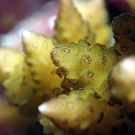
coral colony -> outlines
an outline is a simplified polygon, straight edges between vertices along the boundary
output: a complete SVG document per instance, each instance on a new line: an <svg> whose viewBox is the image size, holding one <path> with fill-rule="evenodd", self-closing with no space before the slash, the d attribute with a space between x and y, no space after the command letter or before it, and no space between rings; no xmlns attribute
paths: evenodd
<svg viewBox="0 0 135 135"><path fill-rule="evenodd" d="M106 21L96 27L90 25L87 20L83 20L81 16L70 0L61 0L60 10L56 21L54 37L49 38L41 34L34 33L33 31L25 30L22 33L22 39L23 51L14 50L7 48L0 48L0 83L4 86L5 90L4 96L6 101L3 102L9 101L10 105L5 104L5 109L7 110L11 108L10 110L16 118L16 124L14 124L14 128L16 128L23 123L24 127L29 126L35 121L37 120L37 113L38 115L38 120L43 127L44 134L63 135L131 135L135 134L135 84L135 59L134 55L135 51L135 16L124 13L114 18L112 25L113 36L115 40L114 46L109 47L109 39L111 36L111 28L107 25ZM12 119L7 119L8 123L12 124L13 123ZM11 107L16 104L16 110Z"/></svg>

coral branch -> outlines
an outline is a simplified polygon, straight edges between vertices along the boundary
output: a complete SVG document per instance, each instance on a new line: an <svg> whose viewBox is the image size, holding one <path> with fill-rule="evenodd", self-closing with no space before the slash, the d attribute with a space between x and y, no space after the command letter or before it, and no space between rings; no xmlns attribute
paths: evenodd
<svg viewBox="0 0 135 135"><path fill-rule="evenodd" d="M62 89L60 87L61 80L55 73L56 68L55 67L50 57L50 53L52 49L54 46L51 39L49 39L44 36L40 34L37 34L33 32L26 30L24 30L22 34L22 39L23 47L24 51L26 54L25 60L29 68L29 71L32 76L32 79L34 83L35 87L32 92L33 92L34 95L39 95L45 99L43 100L47 100L51 98L60 93Z"/></svg>
<svg viewBox="0 0 135 135"><path fill-rule="evenodd" d="M4 86L6 90L6 96L11 103L16 104L23 105L21 104L26 104L28 100L31 93L31 91L33 88L33 83L31 77L31 76L28 71L27 65L24 62L24 55L23 53L16 50L13 50L5 48L1 48L0 51L0 61L1 65L0 66L1 82Z"/></svg>
<svg viewBox="0 0 135 135"><path fill-rule="evenodd" d="M129 57L123 60L118 63L113 67L111 72L109 76L109 83L112 88L112 94L121 100L122 100L126 101L131 102L135 101L135 88L134 90L135 86L135 57L131 56L133 57Z"/></svg>
<svg viewBox="0 0 135 135"><path fill-rule="evenodd" d="M77 44L72 42L71 44L67 45L60 46L53 49L51 53L52 58L55 65L58 66L57 73L60 76L64 76L65 77L62 83L62 87L66 89L77 89L82 88L85 86L89 85L96 89L98 89L103 82L103 81L107 79L107 76L111 66L116 62L117 62L117 57L118 57L115 51L111 48L107 49L104 45L97 44L93 45L89 44L88 42L83 40L79 40Z"/></svg>
<svg viewBox="0 0 135 135"><path fill-rule="evenodd" d="M114 36L115 42L114 46L118 51L122 57L120 57L120 59L127 56L134 54L135 54L135 24L134 26L135 20L133 15L129 15L129 14L124 13L119 16L114 18L113 22L112 23L112 28Z"/></svg>
<svg viewBox="0 0 135 135"><path fill-rule="evenodd" d="M56 22L55 28L56 32L54 36L58 44L68 44L72 42L76 42L80 39L85 39L90 42L94 42L94 35L91 31L88 24L84 21L82 19L80 15L77 11L77 10L74 6L71 0L61 0L60 3L61 4L60 9ZM69 27L69 24L73 24L71 25Z"/></svg>

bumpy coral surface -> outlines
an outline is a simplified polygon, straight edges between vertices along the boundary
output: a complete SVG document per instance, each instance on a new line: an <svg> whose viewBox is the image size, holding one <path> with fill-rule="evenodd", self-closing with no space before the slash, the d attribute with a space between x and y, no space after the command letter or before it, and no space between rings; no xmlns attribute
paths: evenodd
<svg viewBox="0 0 135 135"><path fill-rule="evenodd" d="M74 0L75 2L75 7L77 7L77 11L80 12L81 15L83 19L89 22L91 26L92 29L96 29L96 30L105 24L106 24L106 23L108 19L108 15L107 11L105 7L105 1L103 0L95 0L93 1L89 0L85 2L86 1L79 1L78 3L78 0ZM95 14L98 12L96 11L101 11L99 12L98 13L98 17L95 17Z"/></svg>
<svg viewBox="0 0 135 135"><path fill-rule="evenodd" d="M26 103L29 98L31 91L31 90L33 87L33 83L30 75L28 71L28 69L25 63L24 62L24 55L23 53L16 50L12 50L7 48L1 48L0 51L0 61L1 65L0 66L1 82L4 86L6 89L6 96L10 102L15 104L19 104L21 105Z"/></svg>
<svg viewBox="0 0 135 135"><path fill-rule="evenodd" d="M83 1L73 0L75 1L74 4L75 2L75 7L77 7L77 11L81 14L82 18L83 19L89 23L90 25L91 30L94 32L95 36L95 43L98 43L108 45L110 43L111 31L111 27L107 24L108 18L108 16L107 11L105 7L105 3L104 0L93 0ZM95 17L95 14L97 14L97 11L99 16ZM99 13L98 11L100 11Z"/></svg>
<svg viewBox="0 0 135 135"><path fill-rule="evenodd" d="M76 43L72 42L72 43L60 46L57 46L52 50L51 55L54 63L57 67L57 73L60 77L64 76L64 79L61 84L62 87L69 92L72 90L77 90L76 94L72 97L72 91L67 97L66 95L60 96L55 99L46 102L39 107L39 111L53 122L57 128L61 129L64 133L68 132L68 133L72 132L74 134L87 134L91 135L100 134L102 135L107 134L130 134L134 133L134 124L124 116L128 116L129 113L121 110L121 106L112 104L113 103L112 99L109 99L110 95L110 90L111 86L106 80L111 67L119 60L125 57L134 53L133 39L134 27L130 22L131 21L134 21L132 16L126 14L122 14L121 16L116 17L112 23L115 41L115 46L108 49L103 45L97 44L91 44L84 40L80 40ZM92 110L97 109L92 114L87 112L88 107L91 103L93 105ZM71 102L73 109L68 108L68 102ZM125 27L130 29L130 31L125 31ZM75 119L77 116L79 120L76 123ZM128 43L126 44L123 48L123 43ZM93 103L97 101L99 103ZM66 115L60 115L61 113ZM95 105L100 105L100 107ZM108 127L108 122L110 123ZM132 106L128 109L131 109ZM132 19L130 21L128 19ZM127 108L125 104L126 110Z"/></svg>
<svg viewBox="0 0 135 135"><path fill-rule="evenodd" d="M116 50L120 51L119 52L121 56L122 55L121 59L122 58L128 56L132 54L135 54L135 46L134 48L135 40L135 27L134 22L135 24L134 16L132 15L127 14L123 13L123 14L115 18L114 19L112 23L112 28L114 36L115 42L114 47L115 45Z"/></svg>
<svg viewBox="0 0 135 135"><path fill-rule="evenodd" d="M94 42L94 35L91 31L87 22L83 21L80 15L77 11L77 10L74 6L71 0L61 0L60 2L61 6L60 7L60 11L57 18L55 27L56 33L54 35L55 38L57 43L60 44L69 44L71 42L78 42L79 39L87 39L89 41Z"/></svg>
<svg viewBox="0 0 135 135"><path fill-rule="evenodd" d="M55 73L56 68L54 66L50 56L50 52L51 50L54 46L51 40L42 35L35 34L32 32L26 30L23 32L22 41L24 46L24 50L25 54L22 52L5 48L1 48L0 52L0 56L1 66L0 64L1 70L0 68L1 77L0 79L2 84L3 84L6 89L6 95L8 99L9 99L11 103L16 104L22 105L31 102L31 96L37 96L39 95L41 97L42 101L47 100L56 95L62 92L62 88L60 88L60 84L61 80ZM47 77L48 79L45 78Z"/></svg>
<svg viewBox="0 0 135 135"><path fill-rule="evenodd" d="M46 100L47 100L54 96L55 94L59 94L59 92L61 92L60 84L61 80L55 73L56 68L55 67L52 62L50 55L50 53L52 49L54 46L52 40L47 38L43 35L39 34L36 34L32 32L26 30L24 31L23 32L22 39L23 47L24 51L26 54L25 60L29 68L29 71L32 76L32 79L35 85L35 89L33 89L33 94L37 94L43 96L45 101ZM51 83L52 82L54 83Z"/></svg>
<svg viewBox="0 0 135 135"><path fill-rule="evenodd" d="M122 114L120 111L120 107L114 107L109 105L106 101L99 98L90 94L88 94L85 98L77 92L71 92L70 95L61 95L59 96L55 99L53 99L48 102L44 103L43 104L39 106L39 111L48 118L55 124L55 126L62 130L65 134L81 134L93 135L97 134L104 135L104 134L111 135L118 134L122 135L124 133L127 135L133 132L133 130L134 124L127 119L128 118L123 118ZM124 128L128 128L125 131ZM63 114L65 115L61 115L61 113Z"/></svg>
<svg viewBox="0 0 135 135"><path fill-rule="evenodd" d="M105 108L105 104L101 102L99 107L96 98L92 97L91 95L85 99L83 99L80 95L75 92L71 92L69 96L65 95L61 95L55 99L48 101L50 102L45 103L40 106L39 107L40 112L50 119L55 125L61 129L62 127L62 130L70 132L70 129L73 133L73 131L77 133L86 129L93 124L94 121L98 122L102 116L102 112ZM65 115L61 115L61 111L63 114ZM81 111L80 109L81 107ZM60 108L62 109L59 109Z"/></svg>
<svg viewBox="0 0 135 135"><path fill-rule="evenodd" d="M89 85L94 88L97 89L98 89L103 82L103 81L107 79L108 72L111 66L116 62L117 62L117 55L115 51L111 48L107 49L106 46L98 44L92 45L86 41L82 40L79 40L77 44L72 42L71 44L67 45L60 46L53 49L51 54L53 61L56 66L58 66L57 73L59 76L63 76L64 74L64 79L62 83L62 87L66 89L77 89L82 88L85 86Z"/></svg>
<svg viewBox="0 0 135 135"><path fill-rule="evenodd" d="M82 21L81 17L71 2L66 0L61 0L61 9L56 22L56 32L53 38L48 38L41 34L37 34L31 31L25 30L23 31L22 36L23 52L18 51L5 48L0 48L0 63L1 61L0 70L0 83L5 87L5 97L10 103L20 105L16 109L26 116L33 116L37 115L37 106L40 112L39 119L40 123L43 125L44 132L48 134L61 135L72 134L87 135L121 135L125 134L127 135L135 133L134 128L135 130L134 117L134 104L128 102L134 99L134 78L130 78L131 74L131 67L134 72L134 64L129 60L123 63L123 61L114 66L118 61L127 56L135 53L134 40L134 25L130 22L134 22L134 16L123 14L115 18L112 24L115 41L114 47L107 48L106 46L98 43L94 43L93 37L90 32L88 24ZM115 102L112 97L112 93L123 102ZM128 81L123 77L127 72ZM71 23L71 28L66 24ZM53 40L57 41L54 46ZM45 102L41 104L44 100ZM111 73L109 73L111 69Z"/></svg>

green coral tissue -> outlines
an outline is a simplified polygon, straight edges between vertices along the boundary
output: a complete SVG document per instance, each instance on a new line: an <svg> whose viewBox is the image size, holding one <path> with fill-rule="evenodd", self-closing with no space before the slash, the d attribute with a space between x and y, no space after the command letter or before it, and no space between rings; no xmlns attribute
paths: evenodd
<svg viewBox="0 0 135 135"><path fill-rule="evenodd" d="M109 41L111 36L111 32L105 28L110 29L112 28L102 21L98 30L91 27L90 23L87 19L83 20L81 15L75 7L71 0L61 0L59 13L56 20L55 29L56 30L54 34L51 38L46 37L45 35L39 34L29 30L24 30L22 33L22 39L23 51L13 50L9 48L0 48L0 83L5 88L4 97L4 102L1 106L7 110L12 109L13 116L17 115L18 122L13 124L17 127L17 125L21 125L22 118L24 118L23 125L26 129L26 125L31 126L37 119L38 114L38 121L43 127L43 131L45 134L60 135L123 135L135 134L135 55L135 16L124 13L114 18L112 22L112 27L113 35L115 42L110 48ZM12 123L10 118L8 123ZM0 114L5 117L4 113ZM105 8L102 3L102 8ZM6 102L10 103L8 106Z"/></svg>

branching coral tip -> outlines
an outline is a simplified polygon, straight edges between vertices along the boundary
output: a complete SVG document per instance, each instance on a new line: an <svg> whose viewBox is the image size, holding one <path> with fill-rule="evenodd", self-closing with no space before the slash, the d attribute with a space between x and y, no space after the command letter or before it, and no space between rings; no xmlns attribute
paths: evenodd
<svg viewBox="0 0 135 135"><path fill-rule="evenodd" d="M47 106L45 104L41 104L38 108L39 112L42 113L43 113L47 110Z"/></svg>
<svg viewBox="0 0 135 135"><path fill-rule="evenodd" d="M22 32L22 36L25 37L26 37L29 38L27 37L31 38L31 34L29 30L23 30Z"/></svg>

